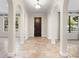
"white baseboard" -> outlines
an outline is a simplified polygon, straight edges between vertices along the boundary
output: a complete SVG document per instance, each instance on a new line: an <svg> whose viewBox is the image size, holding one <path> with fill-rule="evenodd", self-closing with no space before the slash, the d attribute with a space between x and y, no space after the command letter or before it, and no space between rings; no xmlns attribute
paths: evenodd
<svg viewBox="0 0 79 59"><path fill-rule="evenodd" d="M47 35L42 35L42 37L47 37Z"/></svg>

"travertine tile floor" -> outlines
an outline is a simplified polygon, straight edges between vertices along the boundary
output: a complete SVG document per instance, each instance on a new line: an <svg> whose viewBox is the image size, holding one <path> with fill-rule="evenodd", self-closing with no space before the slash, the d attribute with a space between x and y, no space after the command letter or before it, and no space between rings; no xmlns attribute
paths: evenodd
<svg viewBox="0 0 79 59"><path fill-rule="evenodd" d="M68 42L68 46L67 44L68 52L68 56L74 58L79 58L79 40L71 40L69 41Z"/></svg>
<svg viewBox="0 0 79 59"><path fill-rule="evenodd" d="M28 58L26 57L31 58L60 58L61 57L59 53L59 43L55 44L51 44L51 41L46 38L43 38L38 37L34 38L30 38L23 43L25 44L22 44L20 48L17 52L16 57L17 57L21 58L19 57L24 58ZM69 43L68 46L68 57L79 57L78 47L79 45L74 43L68 42ZM77 42L78 42L78 41L77 40ZM70 43L71 43L71 44L70 45Z"/></svg>

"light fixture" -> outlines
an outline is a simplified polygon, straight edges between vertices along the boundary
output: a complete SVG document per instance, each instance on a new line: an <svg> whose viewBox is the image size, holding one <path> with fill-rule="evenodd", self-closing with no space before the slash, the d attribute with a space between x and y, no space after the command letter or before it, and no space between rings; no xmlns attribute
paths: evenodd
<svg viewBox="0 0 79 59"><path fill-rule="evenodd" d="M40 7L39 0L37 0L37 4L36 2L35 7L36 9L40 9L41 5Z"/></svg>
<svg viewBox="0 0 79 59"><path fill-rule="evenodd" d="M40 9L40 4L36 4L35 8L38 9Z"/></svg>

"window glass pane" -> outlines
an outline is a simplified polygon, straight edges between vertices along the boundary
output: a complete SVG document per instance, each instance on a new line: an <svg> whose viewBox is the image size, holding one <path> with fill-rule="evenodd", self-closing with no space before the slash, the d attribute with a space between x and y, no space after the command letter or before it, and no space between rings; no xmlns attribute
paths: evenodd
<svg viewBox="0 0 79 59"><path fill-rule="evenodd" d="M8 31L8 17L6 15L4 18L4 31Z"/></svg>
<svg viewBox="0 0 79 59"><path fill-rule="evenodd" d="M69 16L68 23L68 27L67 25L68 28L69 33L70 32L74 32L78 31L78 22L79 16Z"/></svg>
<svg viewBox="0 0 79 59"><path fill-rule="evenodd" d="M4 31L7 32L8 30L8 16L4 16ZM16 31L18 31L19 26L19 22L18 22L20 18L20 16L16 16L16 25L15 23L16 27Z"/></svg>

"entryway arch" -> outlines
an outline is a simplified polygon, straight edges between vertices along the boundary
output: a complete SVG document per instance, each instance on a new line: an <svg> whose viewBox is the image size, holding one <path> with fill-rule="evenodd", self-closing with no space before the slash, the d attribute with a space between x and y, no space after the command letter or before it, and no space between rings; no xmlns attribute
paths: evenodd
<svg viewBox="0 0 79 59"><path fill-rule="evenodd" d="M8 55L11 56L15 56L16 54L16 24L15 26L16 22L16 12L17 8L20 8L21 10L21 15L20 19L21 19L19 23L21 24L19 24L20 32L19 30L20 34L19 36L20 38L20 42L23 42L24 38L24 31L23 33L24 29L24 8L22 7L24 7L21 1L22 0L17 0L17 2L14 1L16 0L8 0L9 10L8 14L9 12L8 16L9 22L8 35Z"/></svg>

